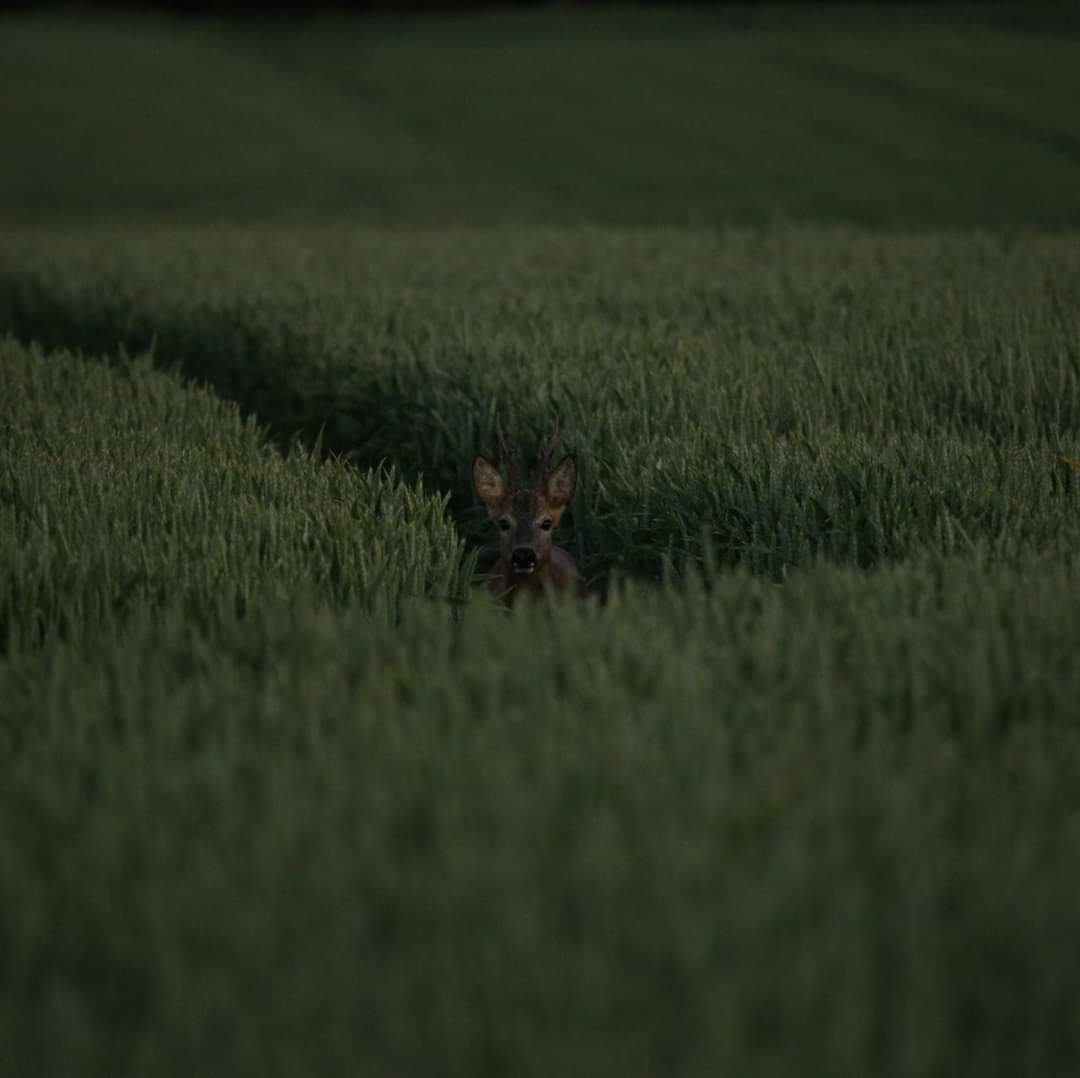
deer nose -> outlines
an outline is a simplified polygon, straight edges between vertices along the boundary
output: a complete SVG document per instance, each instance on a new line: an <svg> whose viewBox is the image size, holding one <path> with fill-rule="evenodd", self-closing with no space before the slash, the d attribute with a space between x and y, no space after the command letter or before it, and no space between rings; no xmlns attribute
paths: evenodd
<svg viewBox="0 0 1080 1078"><path fill-rule="evenodd" d="M532 571L536 568L537 562L537 556L535 551L529 547L517 547L512 551L511 558L511 566L514 571L527 573Z"/></svg>

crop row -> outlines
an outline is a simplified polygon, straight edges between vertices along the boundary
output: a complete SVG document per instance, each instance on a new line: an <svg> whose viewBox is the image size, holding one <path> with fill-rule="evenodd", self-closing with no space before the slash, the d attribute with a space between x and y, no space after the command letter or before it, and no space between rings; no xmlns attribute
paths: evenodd
<svg viewBox="0 0 1080 1078"><path fill-rule="evenodd" d="M528 454L557 412L583 477L568 536L595 583L615 572L658 577L663 561L700 560L707 545L720 561L776 575L819 558L863 568L923 553L984 549L1003 555L1076 543L1080 405L1080 314L1068 298L1080 289L1080 263L1068 238L874 238L854 233L783 230L710 236L674 233L272 234L249 232L181 239L163 254L162 238L119 237L107 246L81 237L15 244L0 265L0 316L20 337L102 353L153 351L157 361L210 384L286 442L298 435L367 468L386 462L442 494L468 537L483 534L467 475L472 454L489 448L496 413Z"/></svg>

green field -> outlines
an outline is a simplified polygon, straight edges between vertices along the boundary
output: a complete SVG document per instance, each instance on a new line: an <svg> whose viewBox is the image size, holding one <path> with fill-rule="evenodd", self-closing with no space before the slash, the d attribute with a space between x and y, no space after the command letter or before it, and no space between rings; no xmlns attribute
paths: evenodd
<svg viewBox="0 0 1080 1078"><path fill-rule="evenodd" d="M218 21L20 16L0 22L0 1060L25 1075L609 1075L1067 1076L1080 1070L1080 121L1080 23L1065 8L979 11L564 10L401 20ZM501 609L483 588L491 529L468 485L472 454L492 452L495 414L529 452L557 413L582 478L561 533L596 597Z"/></svg>

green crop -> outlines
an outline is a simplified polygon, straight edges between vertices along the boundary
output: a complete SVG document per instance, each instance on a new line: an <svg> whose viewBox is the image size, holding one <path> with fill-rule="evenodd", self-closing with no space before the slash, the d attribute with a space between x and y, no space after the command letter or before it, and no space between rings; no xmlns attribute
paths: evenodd
<svg viewBox="0 0 1080 1078"><path fill-rule="evenodd" d="M438 20L187 21L23 15L0 24L0 943L0 1061L25 1075L877 1075L1071 1075L1080 1069L1080 193L1076 22L1063 8L864 15L844 8L815 23L793 10L545 12ZM490 526L469 485L472 455L493 452L497 415L526 466L556 414L582 478L560 534L592 586L590 599L500 607L483 586Z"/></svg>
<svg viewBox="0 0 1080 1078"><path fill-rule="evenodd" d="M1065 4L971 4L942 14L798 10L806 5L724 4L711 11L491 14L451 19L350 21L340 18L218 21L9 16L0 25L0 119L5 167L0 173L0 221L83 222L88 218L153 225L163 220L390 225L675 225L696 228L739 222L806 220L896 228L1053 227L1080 225L1080 115L1070 105L1080 94L1076 19Z"/></svg>
<svg viewBox="0 0 1080 1078"><path fill-rule="evenodd" d="M94 637L113 628L132 610L168 606L182 609L198 624L223 603L240 611L271 597L311 588L328 602L374 606L392 613L403 596L460 594L464 550L440 500L406 487L387 471L359 473L339 463L317 461L299 449L285 458L268 446L252 423L241 423L234 408L150 368L146 361L130 361L111 369L56 353L46 357L0 341L0 370L6 390L0 404L0 448L4 461L0 500L0 639L47 638L55 632Z"/></svg>
<svg viewBox="0 0 1080 1078"><path fill-rule="evenodd" d="M820 558L864 568L924 551L960 552L979 547L1007 557L1025 548L1076 547L1078 530L1076 473L1060 458L1080 458L1080 291L1080 260L1072 237L873 237L858 233L802 229L705 235L666 232L367 233L243 232L227 237L128 238L104 247L92 237L26 242L0 263L0 315L26 337L101 351L147 349L237 401L286 441L299 434L367 468L386 461L451 497L454 513L474 538L485 532L468 479L472 454L490 449L496 411L523 452L530 455L557 412L567 446L581 457L582 484L574 506L572 547L598 585L616 571L658 577L664 560L701 559L707 542L718 559L777 575Z"/></svg>

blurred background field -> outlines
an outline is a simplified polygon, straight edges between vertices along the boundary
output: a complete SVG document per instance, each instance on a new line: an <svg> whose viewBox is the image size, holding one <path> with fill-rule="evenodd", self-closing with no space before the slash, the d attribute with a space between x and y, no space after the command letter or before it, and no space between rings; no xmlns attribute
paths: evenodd
<svg viewBox="0 0 1080 1078"><path fill-rule="evenodd" d="M5 220L173 219L434 225L522 223L697 226L795 219L892 227L1059 226L1080 223L1080 121L1077 110L1076 26L1060 8L1011 9L994 4L982 9L902 12L888 5L863 9L710 5L688 10L491 11L442 17L348 19L339 14L214 21L88 17L61 21L32 14L6 18L0 40L0 125L5 135L0 210Z"/></svg>
<svg viewBox="0 0 1080 1078"><path fill-rule="evenodd" d="M33 9L0 18L0 1054L21 1074L604 1074L1069 1075L1080 1065L1080 231L1080 24L1071 5L549 7L448 12L161 14ZM505 612L483 590L488 527L468 485L471 455L490 450L496 412L528 452L557 412L582 480L562 534L597 598Z"/></svg>

